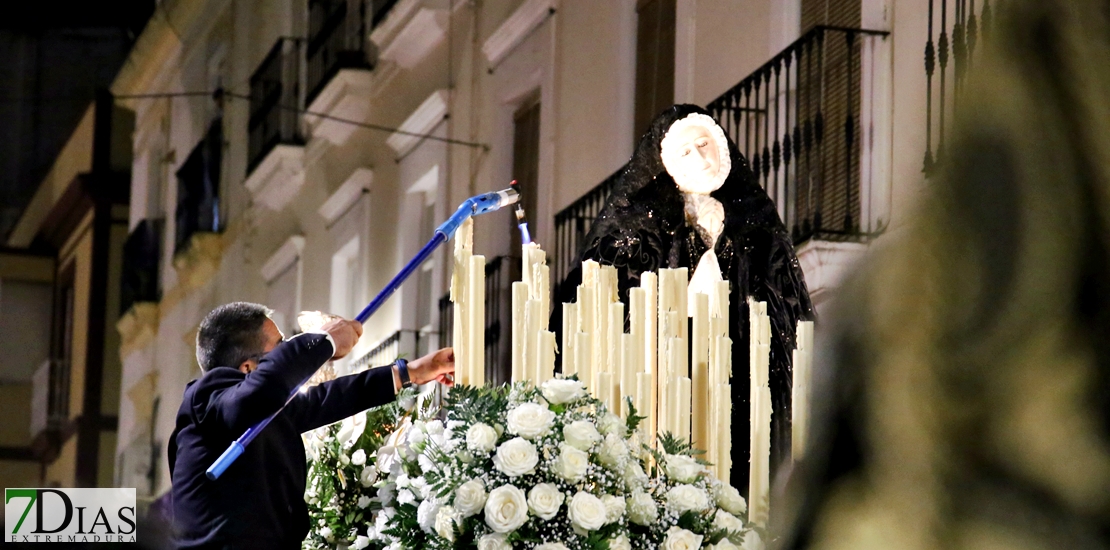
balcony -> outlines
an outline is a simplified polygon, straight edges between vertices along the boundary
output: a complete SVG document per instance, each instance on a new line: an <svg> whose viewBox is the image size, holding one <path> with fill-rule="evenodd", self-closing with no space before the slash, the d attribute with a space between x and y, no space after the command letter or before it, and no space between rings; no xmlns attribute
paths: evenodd
<svg viewBox="0 0 1110 550"><path fill-rule="evenodd" d="M484 335L486 366L486 380L495 385L510 381L509 357L511 341L502 339L502 334L508 332L502 328L508 325L511 305L510 299L512 274L511 267L519 279L520 258L505 256L497 256L488 261L485 268L486 278L485 328ZM453 304L448 293L439 299L439 330L441 345L452 346L453 318Z"/></svg>
<svg viewBox="0 0 1110 550"><path fill-rule="evenodd" d="M401 69L411 69L420 63L425 57L447 38L449 12L468 4L464 2L447 2L443 0L399 0L383 2L384 12L376 12L370 37L379 52L380 59L388 62Z"/></svg>
<svg viewBox="0 0 1110 550"><path fill-rule="evenodd" d="M706 106L750 163L756 177L778 207L779 214L791 234L813 295L835 286L845 267L859 255L870 240L884 232L889 222L890 164L889 151L890 71L882 62L889 53L888 32L821 26L813 28L773 58ZM582 240L612 189L614 174L556 215L556 276L562 281L581 252Z"/></svg>
<svg viewBox="0 0 1110 550"><path fill-rule="evenodd" d="M309 36L306 47L307 99L309 112L326 116L305 115L304 120L313 137L321 137L337 145L345 143L357 126L335 119L368 122L373 68L376 57L367 39L367 21L372 19L371 9L389 9L380 3L367 0L309 0Z"/></svg>
<svg viewBox="0 0 1110 550"><path fill-rule="evenodd" d="M248 176L244 184L256 201L272 210L278 211L284 208L300 189L304 181L304 135L299 110L303 108L303 95L300 83L300 40L280 38L250 78L250 112L248 122Z"/></svg>
<svg viewBox="0 0 1110 550"><path fill-rule="evenodd" d="M213 122L205 136L193 149L176 174L177 180L177 203L175 211L175 256L184 253L191 245L194 235L201 233L218 233L221 228L219 192L220 188L223 144L222 118Z"/></svg>
<svg viewBox="0 0 1110 550"><path fill-rule="evenodd" d="M124 243L121 282L120 315L124 315L137 303L158 302L160 298L159 270L164 221L160 219L145 219L138 224Z"/></svg>
<svg viewBox="0 0 1110 550"><path fill-rule="evenodd" d="M363 368L372 368L389 364L400 357L413 358L420 355L421 335L417 331L401 329L397 331L379 343L369 351L351 362L348 368L349 372L354 372Z"/></svg>

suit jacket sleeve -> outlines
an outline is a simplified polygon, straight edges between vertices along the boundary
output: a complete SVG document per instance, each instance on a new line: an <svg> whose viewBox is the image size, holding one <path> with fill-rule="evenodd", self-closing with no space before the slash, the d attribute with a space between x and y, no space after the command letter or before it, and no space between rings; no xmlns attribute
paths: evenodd
<svg viewBox="0 0 1110 550"><path fill-rule="evenodd" d="M300 431L305 432L343 419L369 408L389 403L395 399L395 394L392 367L378 367L356 374L342 377L317 385L293 400L285 410Z"/></svg>
<svg viewBox="0 0 1110 550"><path fill-rule="evenodd" d="M323 334L304 333L280 344L260 360L258 368L235 384L217 387L213 384L199 384L193 399L194 411L200 424L215 422L237 434L280 409L287 401L298 385L304 382L321 366L334 355L334 347Z"/></svg>

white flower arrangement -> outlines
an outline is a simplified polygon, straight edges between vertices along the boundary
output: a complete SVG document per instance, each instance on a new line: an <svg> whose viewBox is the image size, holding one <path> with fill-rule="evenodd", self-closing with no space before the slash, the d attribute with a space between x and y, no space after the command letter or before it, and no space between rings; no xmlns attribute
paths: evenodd
<svg viewBox="0 0 1110 550"><path fill-rule="evenodd" d="M633 412L624 420L612 414L575 379L552 379L536 389L525 382L496 388L454 387L444 407L446 422L431 419L403 421L367 464L380 472L374 506L378 515L365 528L370 546L395 550L410 548L501 550L561 550L657 548L748 547L759 537L746 522L746 505L737 490L715 479L703 463L694 458L692 448L667 434L660 435L658 452L643 445L636 428L641 418Z"/></svg>

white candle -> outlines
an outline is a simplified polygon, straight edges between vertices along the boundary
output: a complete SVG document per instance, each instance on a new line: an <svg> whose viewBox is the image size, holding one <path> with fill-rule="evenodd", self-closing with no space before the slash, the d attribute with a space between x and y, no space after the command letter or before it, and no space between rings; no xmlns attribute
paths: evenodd
<svg viewBox="0 0 1110 550"><path fill-rule="evenodd" d="M607 356L606 362L607 366L606 371L614 375L614 380L620 380L620 372L619 367L621 351L621 334L623 333L624 315L624 304L620 302L611 302L606 305L605 314L607 318L606 326L607 330L606 347L604 351Z"/></svg>
<svg viewBox="0 0 1110 550"><path fill-rule="evenodd" d="M676 372L678 366L685 362L687 354L684 340L678 337L673 337L669 339L668 354L668 365L672 372L668 379L668 389L669 427L671 432L678 437L684 436L688 429L688 422L686 428L682 428L682 419L684 415L682 411L681 392L681 379L687 378L682 374ZM688 421L688 409L685 414Z"/></svg>
<svg viewBox="0 0 1110 550"><path fill-rule="evenodd" d="M679 419L680 424L679 431L685 441L690 442L691 432L691 379L687 377L680 377L678 380L678 397Z"/></svg>
<svg viewBox="0 0 1110 550"><path fill-rule="evenodd" d="M593 376L593 362L591 333L579 332L575 340L576 366L578 370L579 379L588 389L592 389Z"/></svg>
<svg viewBox="0 0 1110 550"><path fill-rule="evenodd" d="M529 298L525 307L525 362L524 377L536 385L540 384L541 368L540 333L542 329L540 324L542 316L540 310L542 306L541 301Z"/></svg>
<svg viewBox="0 0 1110 550"><path fill-rule="evenodd" d="M694 293L692 338L691 345L693 356L691 360L691 378L693 394L700 397L709 395L709 333L709 295L702 293ZM691 413L691 441L696 448L703 450L708 450L709 430L709 416L710 412L708 400L699 398L696 403L692 403L693 409Z"/></svg>
<svg viewBox="0 0 1110 550"><path fill-rule="evenodd" d="M626 402L625 397L636 397L635 387L636 373L635 366L637 359L637 349L635 345L635 338L630 334L622 334L620 337L621 346L620 375L620 401L619 406L623 415L627 417Z"/></svg>
<svg viewBox="0 0 1110 550"><path fill-rule="evenodd" d="M646 436L650 436L651 425L649 421L651 417L650 412L650 407L652 383L652 378L650 373L636 373L636 404L638 416L644 417L639 426L642 434Z"/></svg>
<svg viewBox="0 0 1110 550"><path fill-rule="evenodd" d="M541 363L540 377L536 384L542 384L554 377L554 371L556 348L556 340L555 333L548 331L541 331L540 336Z"/></svg>
<svg viewBox="0 0 1110 550"><path fill-rule="evenodd" d="M609 411L613 412L614 409L612 401L612 378L609 372L599 372L596 377L597 381L596 390L593 395L603 402Z"/></svg>
<svg viewBox="0 0 1110 550"><path fill-rule="evenodd" d="M534 275L533 266L537 264L543 264L545 260L545 253L535 242L522 245L522 280L534 293L536 286L534 279Z"/></svg>
<svg viewBox="0 0 1110 550"><path fill-rule="evenodd" d="M716 410L718 415L718 440L716 459L718 478L726 482L731 478L731 451L732 447L731 426L732 411L731 388L729 384L719 384L716 391L718 406Z"/></svg>
<svg viewBox="0 0 1110 550"><path fill-rule="evenodd" d="M568 377L573 374L577 373L574 349L574 338L578 331L577 324L577 304L573 303L563 303L562 335L563 343L561 351L562 359L562 373L564 377Z"/></svg>
<svg viewBox="0 0 1110 550"><path fill-rule="evenodd" d="M550 266L543 264L537 266L538 277L534 277L535 281L536 289L534 298L541 301L541 312L545 317L551 315L551 300L550 271ZM546 321L540 324L543 329L549 328Z"/></svg>
<svg viewBox="0 0 1110 550"><path fill-rule="evenodd" d="M766 313L766 303L749 300L751 336L750 352L751 362L751 434L750 451L751 455L749 496L750 520L758 525L765 526L767 517L767 500L769 493L770 439L770 424L772 411L770 390L768 386L769 349L770 339L770 323Z"/></svg>
<svg viewBox="0 0 1110 550"><path fill-rule="evenodd" d="M519 382L525 380L525 339L526 335L525 324L525 307L528 297L529 288L526 283L518 281L512 283L512 325L511 329L512 337L512 351L511 362L512 382Z"/></svg>
<svg viewBox="0 0 1110 550"><path fill-rule="evenodd" d="M454 304L452 313L453 319L452 342L456 358L456 381L460 384L471 384L469 378L467 341L469 316L467 310L469 262L472 254L473 242L473 219L467 219L460 226L455 235L452 278L451 283L451 299Z"/></svg>
<svg viewBox="0 0 1110 550"><path fill-rule="evenodd" d="M658 306L658 278L655 272L646 272L641 274L641 288L644 292L643 327L643 346L642 350L643 372L649 375L650 387L647 392L648 400L643 415L647 418L649 443L653 448L659 428L658 419L659 415L658 404Z"/></svg>
<svg viewBox="0 0 1110 550"><path fill-rule="evenodd" d="M467 343L469 380L472 385L481 386L485 384L484 359L485 346L484 341L485 317L485 257L481 255L470 256L468 280L468 294L466 307L468 311Z"/></svg>

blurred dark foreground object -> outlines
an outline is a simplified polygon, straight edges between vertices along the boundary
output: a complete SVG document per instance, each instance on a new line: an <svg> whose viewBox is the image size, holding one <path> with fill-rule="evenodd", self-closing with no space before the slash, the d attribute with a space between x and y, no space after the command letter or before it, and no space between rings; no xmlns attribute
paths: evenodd
<svg viewBox="0 0 1110 550"><path fill-rule="evenodd" d="M1110 0L1014 0L998 11L1000 33L989 42L959 106L957 134L945 150L941 174L930 182L915 220L872 257L838 299L846 307L826 319L835 332L822 337L823 363L816 367L813 449L796 467L774 526L778 548L875 550L1028 549L1080 550L1110 548L1110 72Z"/></svg>

